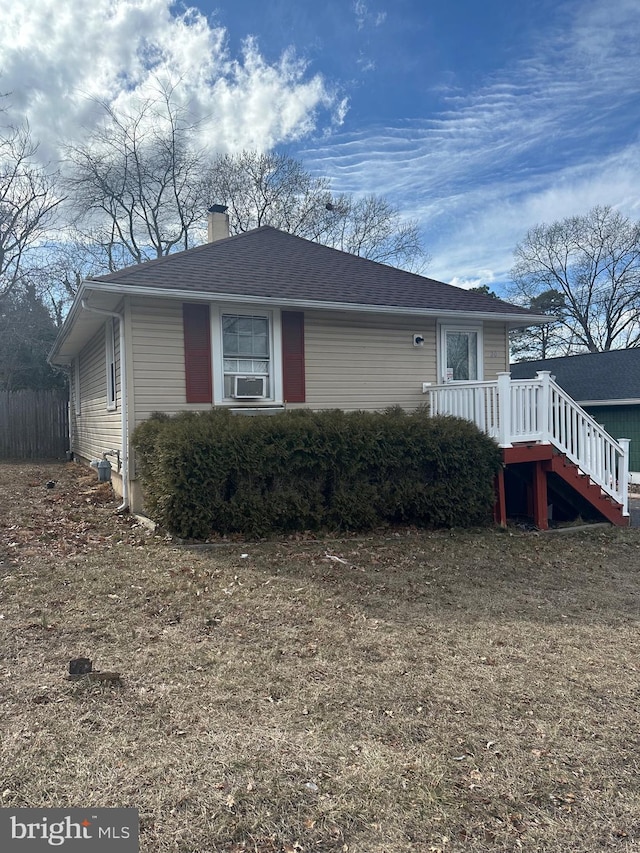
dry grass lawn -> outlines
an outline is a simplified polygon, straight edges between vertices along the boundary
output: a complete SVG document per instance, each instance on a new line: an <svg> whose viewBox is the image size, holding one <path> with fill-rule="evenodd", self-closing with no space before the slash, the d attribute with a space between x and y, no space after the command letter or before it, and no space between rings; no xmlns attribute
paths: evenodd
<svg viewBox="0 0 640 853"><path fill-rule="evenodd" d="M2 806L134 806L141 812L141 850L147 853L342 851L350 853L415 853L507 851L632 851L640 841L640 662L638 657L640 586L640 530L595 529L585 533L409 532L356 538L226 542L204 549L183 548L127 518L117 517L109 487L99 486L94 472L75 465L0 464L0 793ZM120 671L121 686L66 680L69 658L90 656L96 669Z"/></svg>

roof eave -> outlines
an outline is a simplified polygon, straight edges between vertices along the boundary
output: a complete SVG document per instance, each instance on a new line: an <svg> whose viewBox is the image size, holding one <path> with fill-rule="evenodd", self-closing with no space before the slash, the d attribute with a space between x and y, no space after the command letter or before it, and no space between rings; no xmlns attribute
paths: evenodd
<svg viewBox="0 0 640 853"><path fill-rule="evenodd" d="M62 365L69 364L69 357L60 358L60 352L82 309L82 299L86 299L90 293L111 294L119 296L138 296L150 298L165 298L186 301L234 303L268 305L287 308L352 311L362 313L403 315L410 314L421 317L449 318L462 321L493 321L504 322L514 328L550 322L550 318L545 315L524 315L507 312L490 312L407 306L290 298L220 292L211 292L129 285L115 282L84 280L80 285L77 295L52 347L47 359L51 364Z"/></svg>
<svg viewBox="0 0 640 853"><path fill-rule="evenodd" d="M97 289L92 281L83 280L80 285L70 309L60 329L47 357L48 362L53 365L60 366L66 366L70 364L72 359L68 356L61 356L60 353L64 346L65 342L71 333L78 318L85 310L82 305L82 301L87 297L89 292L104 292L105 288L101 287ZM110 291L113 295L122 296L114 291Z"/></svg>
<svg viewBox="0 0 640 853"><path fill-rule="evenodd" d="M242 294L225 292L213 292L143 286L113 283L100 283L88 281L83 283L89 290L93 284L95 290L101 292L110 292L126 295L180 299L186 301L201 301L254 304L269 304L275 306L354 311L372 313L417 314L421 316L464 316L481 319L494 319L511 323L519 326L547 323L552 319L547 315L524 315L514 312L488 312L435 308L418 308L408 305L384 305L368 303L355 303L339 301L303 299Z"/></svg>
<svg viewBox="0 0 640 853"><path fill-rule="evenodd" d="M59 359L58 354L69 332L73 325L76 316L81 307L81 294L83 291L84 282L82 282L77 294L65 319L47 356L47 361L52 365L63 366L70 362L66 359Z"/></svg>
<svg viewBox="0 0 640 853"><path fill-rule="evenodd" d="M626 398L622 399L608 399L584 400L576 401L579 405L584 407L587 406L602 407L613 406L636 405L640 405L640 398Z"/></svg>

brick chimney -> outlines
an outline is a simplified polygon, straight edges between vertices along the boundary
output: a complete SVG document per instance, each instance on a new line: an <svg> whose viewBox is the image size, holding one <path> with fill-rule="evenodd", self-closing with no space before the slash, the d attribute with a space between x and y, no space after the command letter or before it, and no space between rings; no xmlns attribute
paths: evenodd
<svg viewBox="0 0 640 853"><path fill-rule="evenodd" d="M215 204L208 208L208 242L212 242L229 237L229 216L227 212L227 206Z"/></svg>

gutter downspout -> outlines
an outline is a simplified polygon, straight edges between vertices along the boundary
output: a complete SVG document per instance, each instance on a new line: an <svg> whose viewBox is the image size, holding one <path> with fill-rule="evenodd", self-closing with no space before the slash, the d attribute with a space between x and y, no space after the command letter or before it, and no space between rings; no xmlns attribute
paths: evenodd
<svg viewBox="0 0 640 853"><path fill-rule="evenodd" d="M81 305L83 309L94 313L119 318L119 334L120 350L119 355L121 387L121 424L122 446L122 502L116 511L124 512L129 510L129 492L128 425L128 407L126 373L124 315L117 312L96 308L88 305L86 299L82 298Z"/></svg>

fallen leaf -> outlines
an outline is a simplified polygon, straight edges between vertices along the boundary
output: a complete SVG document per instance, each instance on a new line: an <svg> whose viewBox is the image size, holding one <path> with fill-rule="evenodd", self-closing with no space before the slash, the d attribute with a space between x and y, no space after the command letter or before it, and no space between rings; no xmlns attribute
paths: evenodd
<svg viewBox="0 0 640 853"><path fill-rule="evenodd" d="M326 553L325 558L338 563L346 565L349 565L348 561L347 561L342 558L338 557L338 556Z"/></svg>

